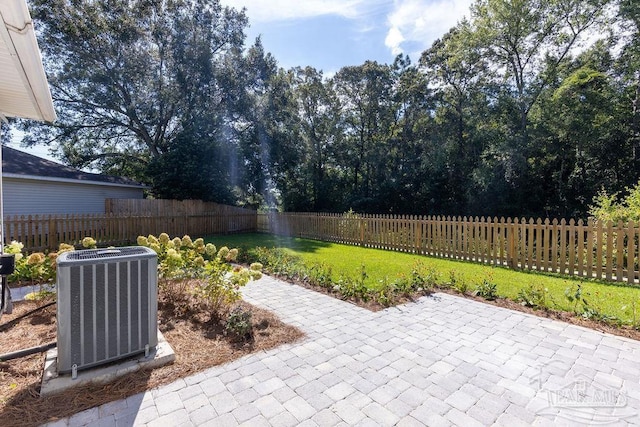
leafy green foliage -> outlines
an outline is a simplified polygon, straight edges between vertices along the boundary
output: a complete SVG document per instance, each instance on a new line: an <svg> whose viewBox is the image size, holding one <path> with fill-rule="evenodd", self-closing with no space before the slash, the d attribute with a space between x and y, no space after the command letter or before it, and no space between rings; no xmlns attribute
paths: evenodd
<svg viewBox="0 0 640 427"><path fill-rule="evenodd" d="M225 246L218 249L211 243L205 243L203 238L192 239L188 236L170 238L165 232L157 236L138 236L137 245L149 247L157 253L158 257L159 284L172 301L177 312L187 314L190 304L199 304L209 311L212 318L221 318L241 296L240 289L251 280L260 278L262 265L257 263L252 264L248 269L230 264L235 261L238 255L238 249L230 249Z"/></svg>
<svg viewBox="0 0 640 427"><path fill-rule="evenodd" d="M314 266L328 284L330 276L332 283L349 276L355 281L365 259L367 278L365 282L372 293L379 291L379 296L372 296L371 300L379 301L386 296L389 288L398 287L392 294L396 302L406 291L414 286L420 292L428 292L436 288L449 288L451 270L456 271L455 275L468 278L468 291L478 289L485 281L495 285L496 293L501 298L506 298L542 308L573 312L573 305L565 296L566 289L575 287L580 284L583 295L589 294L588 305L598 312L597 320L640 326L640 288L623 284L588 281L531 272L515 271L509 269L490 267L476 264L375 249L295 238L285 238L263 234L218 235L215 240L221 240L230 245L249 247L253 245L273 246L273 250L286 254L287 258L297 258L298 262L308 266Z"/></svg>
<svg viewBox="0 0 640 427"><path fill-rule="evenodd" d="M467 281L464 276L455 270L451 270L449 273L449 277L450 281L449 280L448 286L452 288L458 292L462 294L466 294L469 289L469 285Z"/></svg>
<svg viewBox="0 0 640 427"><path fill-rule="evenodd" d="M640 221L640 181L632 187L625 190L626 195L621 197L619 193L609 195L603 188L593 200L593 204L590 208L590 214L598 220L605 222L610 221L618 222L619 221L627 222L631 220L636 221Z"/></svg>
<svg viewBox="0 0 640 427"><path fill-rule="evenodd" d="M211 243L205 244L204 239L200 238L193 240L188 235L171 239L165 232L157 236L138 236L137 244L154 250L158 256L158 265L159 285L164 289L164 294L179 315L187 315L196 304L208 310L213 318L221 318L241 297L240 289L249 281L260 279L262 267L261 263L253 263L247 268L232 265L238 255L238 250L225 247L218 249ZM22 254L23 244L14 241L4 248L5 253L15 255L15 272L8 278L10 283L44 285L54 283L56 279L56 261L59 254L75 250L74 246L62 243L58 251L47 254L36 252L26 256ZM80 243L85 249L95 248L96 242L92 237L85 237ZM43 286L38 295L46 297L48 289Z"/></svg>
<svg viewBox="0 0 640 427"><path fill-rule="evenodd" d="M224 201L230 200L230 166L239 160L232 155L235 147L229 136L235 131L228 124L242 94L244 81L232 78L245 70L242 55L247 20L244 12L224 7L216 0L143 1L109 0L84 0L71 2L63 0L39 0L31 3L33 18L39 22L39 34L58 116L56 125L25 124L29 131L26 142L53 144L61 157L74 166L96 168L107 174L124 176L150 183L156 196Z"/></svg>
<svg viewBox="0 0 640 427"><path fill-rule="evenodd" d="M584 218L599 188L612 195L638 183L640 168L637 154L640 144L640 47L636 1L628 0L518 0L476 0L469 15L423 52L417 65L401 54L390 65L371 61L342 68L329 78L311 67L278 68L277 59L266 51L259 38L245 50L247 19L242 11L223 7L219 0L183 0L159 2L33 0L32 6L59 116L55 126L27 124L26 143L45 142L57 147L59 156L74 166L91 166L106 173L130 177L149 183L156 197L214 200L265 209L377 213L563 217ZM595 42L587 35L596 33L605 36Z"/></svg>
<svg viewBox="0 0 640 427"><path fill-rule="evenodd" d="M442 284L441 276L437 270L432 266L426 266L420 262L416 262L408 275L401 273L398 279L391 283L395 290L401 294L407 295L415 293L430 292L437 286Z"/></svg>
<svg viewBox="0 0 640 427"><path fill-rule="evenodd" d="M474 294L483 298L491 301L496 300L499 296L497 290L497 284L493 281L491 276L484 278L480 284L478 284L474 292Z"/></svg>
<svg viewBox="0 0 640 427"><path fill-rule="evenodd" d="M548 289L543 286L539 284L530 284L529 286L521 289L518 294L518 299L524 306L536 309L544 309L548 308L549 299L547 294L549 293Z"/></svg>
<svg viewBox="0 0 640 427"><path fill-rule="evenodd" d="M237 340L246 341L251 339L253 335L253 326L251 321L252 315L251 311L242 309L241 307L235 307L229 314L225 323L225 333L234 336Z"/></svg>
<svg viewBox="0 0 640 427"><path fill-rule="evenodd" d="M32 253L25 256L22 252L24 245L18 241L13 241L4 247L4 253L9 254L14 254L15 266L15 272L8 277L8 282L23 285L42 285L54 283L56 278L56 263L57 257L60 253L75 250L74 246L66 244L60 244L58 251L46 254L41 252ZM82 241L89 245L95 245L95 240L86 238Z"/></svg>
<svg viewBox="0 0 640 427"><path fill-rule="evenodd" d="M425 294L430 292L434 287L437 275L432 269L425 269L422 265L416 264L408 277L402 275L392 283L385 279L374 288L368 284L369 275L364 264L360 264L359 275L341 274L338 278L334 278L332 267L317 263L308 265L299 257L291 255L287 250L280 248L273 248L257 247L247 251L248 256L242 258L245 262L258 261L264 265L264 270L271 274L323 288L329 292L337 294L340 298L366 302L374 302L387 306L395 304L399 297L411 295L416 293Z"/></svg>

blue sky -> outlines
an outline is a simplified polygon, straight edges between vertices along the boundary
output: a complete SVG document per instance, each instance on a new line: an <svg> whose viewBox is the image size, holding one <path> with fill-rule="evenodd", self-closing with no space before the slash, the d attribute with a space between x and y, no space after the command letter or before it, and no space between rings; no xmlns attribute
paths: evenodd
<svg viewBox="0 0 640 427"><path fill-rule="evenodd" d="M421 53L465 16L469 16L469 10L472 0L221 0L222 4L240 9L244 6L251 25L247 32L249 45L259 34L266 50L274 55L280 66L285 68L310 65L330 75L347 65L358 65L369 59L384 63L390 63L398 53L409 54L412 60L417 61Z"/></svg>

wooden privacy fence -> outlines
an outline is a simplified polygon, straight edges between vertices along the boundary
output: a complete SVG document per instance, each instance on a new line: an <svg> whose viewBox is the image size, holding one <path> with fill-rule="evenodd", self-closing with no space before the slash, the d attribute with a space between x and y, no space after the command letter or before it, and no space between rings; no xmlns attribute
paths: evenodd
<svg viewBox="0 0 640 427"><path fill-rule="evenodd" d="M26 252L56 250L60 243L76 244L87 235L94 238L100 246L135 244L138 235L158 234L165 232L172 236L182 236L186 234L196 237L212 234L224 234L256 231L256 211L244 210L245 212L236 211L232 213L216 212L187 215L125 215L103 214L65 215L37 215L5 217L3 241L6 245L14 239L24 244Z"/></svg>
<svg viewBox="0 0 640 427"><path fill-rule="evenodd" d="M301 213L271 213L258 216L258 230L279 235L293 236L453 259L471 261L519 269L525 269L559 273L583 277L636 283L639 278L638 256L639 224L632 222L605 223L592 220L585 222L533 219L445 217Z"/></svg>
<svg viewBox="0 0 640 427"><path fill-rule="evenodd" d="M256 211L239 207L198 200L181 200L159 199L105 199L105 213L117 215L133 215L156 216L160 217L182 215L191 216L205 214L234 215L255 215Z"/></svg>

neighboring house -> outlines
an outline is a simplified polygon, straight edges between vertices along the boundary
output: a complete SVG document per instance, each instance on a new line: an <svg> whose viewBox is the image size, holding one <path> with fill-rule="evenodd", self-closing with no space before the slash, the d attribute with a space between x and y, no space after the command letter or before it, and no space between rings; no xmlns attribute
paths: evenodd
<svg viewBox="0 0 640 427"><path fill-rule="evenodd" d="M143 199L143 191L146 187L134 181L124 178L84 172L5 146L2 153L4 208L4 215L31 214L62 214L105 213L105 199Z"/></svg>
<svg viewBox="0 0 640 427"><path fill-rule="evenodd" d="M0 187L0 223L3 209L5 215L55 213L59 214L74 213L105 213L105 198L142 198L144 187L130 180L83 172L7 147L2 147L2 179ZM0 120L7 117L18 117L49 122L53 122L56 117L31 18L25 0L0 0Z"/></svg>

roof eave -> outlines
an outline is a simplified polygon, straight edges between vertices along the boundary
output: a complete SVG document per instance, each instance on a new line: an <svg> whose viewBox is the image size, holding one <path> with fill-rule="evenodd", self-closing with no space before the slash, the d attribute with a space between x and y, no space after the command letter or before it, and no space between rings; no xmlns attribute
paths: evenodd
<svg viewBox="0 0 640 427"><path fill-rule="evenodd" d="M50 91L30 15L24 0L2 0L0 4L0 55L4 58L0 63L0 113L6 117L19 117L51 122L57 120Z"/></svg>
<svg viewBox="0 0 640 427"><path fill-rule="evenodd" d="M3 173L1 177L6 178L38 181L57 182L75 184L120 187L142 189L148 189L151 187L141 184L133 184L119 183L103 181L83 180L67 178L29 175L10 173Z"/></svg>

